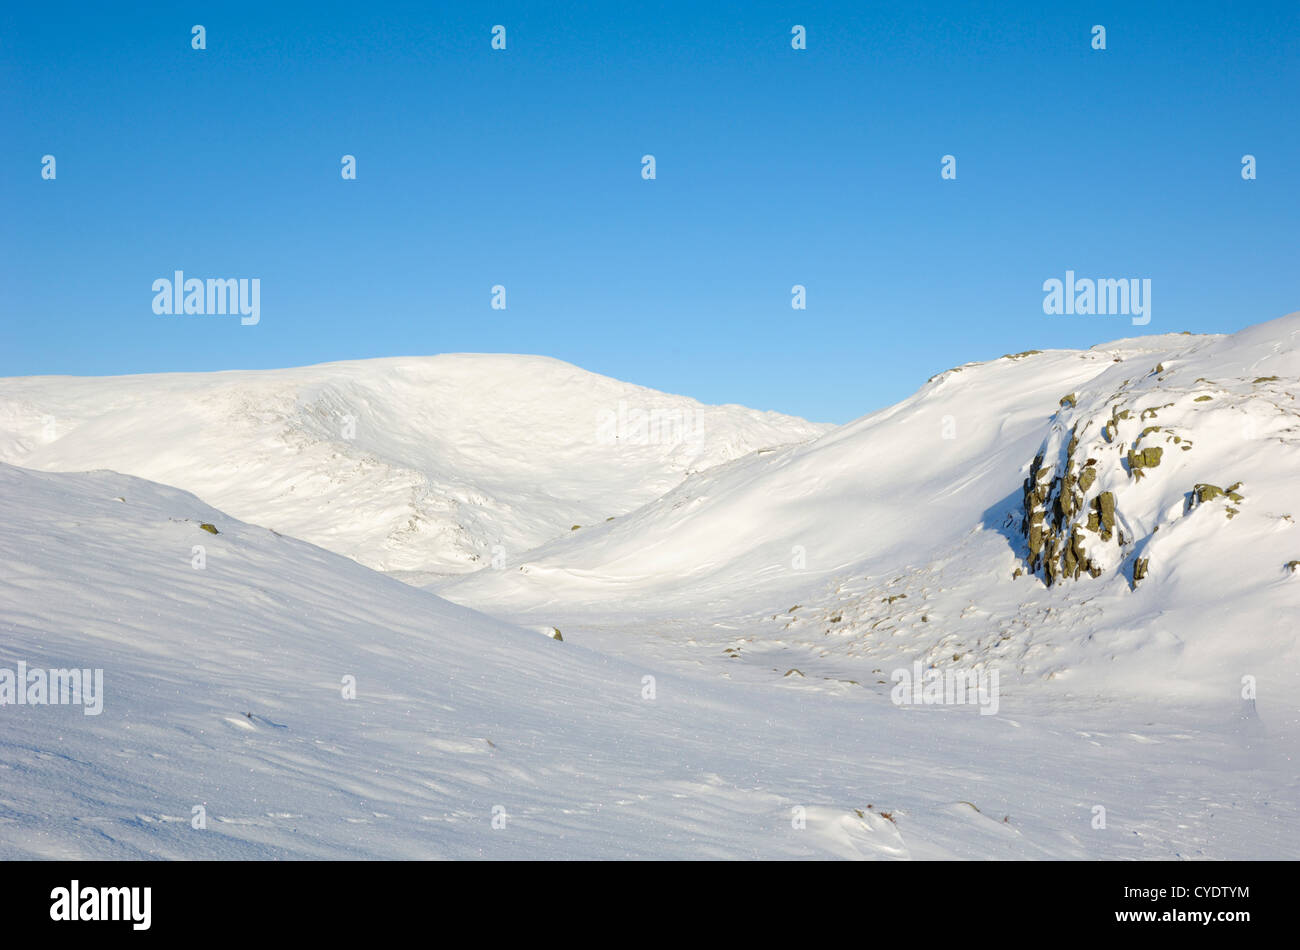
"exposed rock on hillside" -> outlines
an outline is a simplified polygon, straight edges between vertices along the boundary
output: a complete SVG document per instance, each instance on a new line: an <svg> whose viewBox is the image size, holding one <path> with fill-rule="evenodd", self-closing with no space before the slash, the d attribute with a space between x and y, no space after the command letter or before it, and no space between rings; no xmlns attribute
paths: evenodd
<svg viewBox="0 0 1300 950"><path fill-rule="evenodd" d="M1257 369L1266 364L1289 368L1295 352L1265 338L1240 340L1235 337L1217 347L1193 346L1178 359L1164 360L1143 376L1132 377L1131 364L1117 367L1094 380L1087 389L1064 396L1024 482L1020 524L1028 568L1049 584L1124 569L1134 586L1159 568L1149 548L1157 531L1172 529L1182 521L1212 519L1222 528L1250 505L1249 479L1257 472L1275 473L1300 441L1300 413L1297 409L1295 377L1258 374ZM1214 380L1194 373L1214 366Z"/></svg>

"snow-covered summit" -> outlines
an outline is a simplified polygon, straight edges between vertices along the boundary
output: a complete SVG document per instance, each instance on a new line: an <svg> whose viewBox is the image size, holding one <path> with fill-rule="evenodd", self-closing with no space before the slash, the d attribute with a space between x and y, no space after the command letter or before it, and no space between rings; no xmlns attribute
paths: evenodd
<svg viewBox="0 0 1300 950"><path fill-rule="evenodd" d="M831 427L738 406L711 406L615 380L545 357L483 354L454 354L344 362L290 369L91 378L39 377L0 379L0 461L51 471L109 469L184 488L233 515L327 547L378 569L457 574L520 553L569 530L622 514L672 489L685 475L763 448L811 439Z"/></svg>

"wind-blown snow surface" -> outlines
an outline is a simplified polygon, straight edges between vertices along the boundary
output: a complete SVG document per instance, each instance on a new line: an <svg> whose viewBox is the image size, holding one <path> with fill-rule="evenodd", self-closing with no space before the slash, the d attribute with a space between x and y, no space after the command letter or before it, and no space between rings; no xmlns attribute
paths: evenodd
<svg viewBox="0 0 1300 950"><path fill-rule="evenodd" d="M586 526L624 513L665 493L689 473L770 446L806 441L831 427L738 406L711 406L589 373L559 360L532 356L453 354L433 357L366 360L280 370L93 378L41 377L0 379L0 460L50 472L109 469L184 488L236 516L319 544L381 570L444 573L464 572L490 562L494 555L517 555L579 525Z"/></svg>
<svg viewBox="0 0 1300 950"><path fill-rule="evenodd" d="M95 717L69 706L0 706L0 858L478 857L1256 857L1289 855L1297 817L1295 768L1250 722L1241 730L1211 719L1198 728L1153 706L1125 712L1138 726L1118 730L1095 708L1049 717L1005 700L998 716L980 716L971 708L898 708L876 693L818 694L780 684L730 682L618 659L492 620L304 542L238 522L181 491L114 473L51 474L0 466L0 667L104 669L103 711ZM343 677L355 676L357 698L343 698ZM194 545L206 547L206 567L194 568ZM193 828L194 807L206 808L206 828ZM1098 804L1107 810L1106 829L1093 828Z"/></svg>
<svg viewBox="0 0 1300 950"><path fill-rule="evenodd" d="M620 390L592 400L593 377L541 360L573 385L546 385L569 410L525 416L526 395L497 393L461 416L437 399L408 419L401 408L432 383L422 370L308 370L145 380L0 380L3 455L40 468L91 468L113 452L160 477L211 478L207 498L111 472L53 473L0 465L0 667L103 667L106 701L99 717L66 707L0 706L0 857L1134 857L1295 857L1300 814L1297 612L1300 607L1300 446L1297 439L1300 314L1224 337L1161 335L1078 351L1021 354L944 372L903 403L831 431L727 408L694 448L673 441L574 447ZM1001 674L998 711L892 703L892 674L917 662L925 669ZM411 510L399 470L380 456L426 463L489 502L465 502L448 521L475 531L393 531ZM503 566L429 584L461 607L341 556L397 568L461 568L508 522L518 538ZM1089 567L1076 577L1061 547L1055 584L1033 560L1032 527L1051 517ZM216 493L314 531L320 547L244 523L210 505ZM377 461L362 463L327 432L344 406L362 406L355 441ZM207 807L207 830L191 828L192 807ZM357 699L340 693L347 675L356 676ZM194 544L206 548L206 567L193 568ZM1090 525L1103 507L1116 530ZM544 445L566 458L548 471Z"/></svg>

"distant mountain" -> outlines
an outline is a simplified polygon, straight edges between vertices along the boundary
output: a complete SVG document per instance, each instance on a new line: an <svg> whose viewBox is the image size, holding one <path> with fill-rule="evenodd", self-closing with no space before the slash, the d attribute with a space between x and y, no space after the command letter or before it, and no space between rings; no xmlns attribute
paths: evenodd
<svg viewBox="0 0 1300 950"><path fill-rule="evenodd" d="M831 428L784 415L732 406L712 406L596 375L555 359L529 356L458 354L345 362L282 370L88 378L42 377L0 379L0 461L48 471L108 469L183 488L240 518L307 540L382 570L459 573L519 554L548 540L623 514L673 489L686 475L764 448L809 440Z"/></svg>

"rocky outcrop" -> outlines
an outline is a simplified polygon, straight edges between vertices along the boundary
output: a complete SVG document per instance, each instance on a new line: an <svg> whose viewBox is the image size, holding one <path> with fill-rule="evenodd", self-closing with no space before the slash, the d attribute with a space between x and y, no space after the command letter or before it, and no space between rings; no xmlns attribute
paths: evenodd
<svg viewBox="0 0 1300 950"><path fill-rule="evenodd" d="M1159 375L1162 365L1135 387L1125 378L1115 392L1073 392L1063 397L1023 484L1019 518L1027 569L1050 585L1087 576L1095 578L1124 564L1133 587L1148 577L1153 564L1141 541L1156 532L1162 520L1191 514L1195 509L1213 502L1230 521L1238 514L1244 497L1239 481L1225 489L1207 482L1177 483L1202 466L1183 454L1193 450L1192 422L1218 410L1198 403L1196 392L1172 393ZM1167 497L1183 498L1182 513L1170 514ZM1125 506L1132 504L1131 516L1125 517ZM1157 480L1149 489L1141 483Z"/></svg>
<svg viewBox="0 0 1300 950"><path fill-rule="evenodd" d="M1086 572L1096 577L1101 570L1090 554L1094 542L1109 542L1115 537L1115 500L1112 492L1090 493L1097 479L1097 458L1080 459L1078 451L1079 439L1072 429L1071 436L1063 457L1051 462L1047 461L1048 446L1035 458L1023 487L1024 525L1029 551L1029 570L1040 574L1051 584L1068 577L1075 578Z"/></svg>

